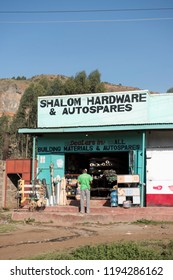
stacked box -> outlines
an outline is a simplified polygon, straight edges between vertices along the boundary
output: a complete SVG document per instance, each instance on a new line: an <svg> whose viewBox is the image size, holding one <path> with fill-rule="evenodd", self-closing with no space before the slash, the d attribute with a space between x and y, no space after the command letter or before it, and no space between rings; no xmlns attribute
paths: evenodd
<svg viewBox="0 0 173 280"><path fill-rule="evenodd" d="M140 189L138 188L118 188L118 204L123 204L123 202L127 200L127 196L129 201L130 198L132 200L132 204L140 204Z"/></svg>

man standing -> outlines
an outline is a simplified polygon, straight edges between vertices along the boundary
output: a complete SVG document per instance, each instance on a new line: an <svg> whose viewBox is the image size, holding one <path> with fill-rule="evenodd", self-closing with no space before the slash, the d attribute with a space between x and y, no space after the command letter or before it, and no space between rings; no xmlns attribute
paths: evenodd
<svg viewBox="0 0 173 280"><path fill-rule="evenodd" d="M78 182L80 185L80 213L84 214L83 213L85 212L84 209L84 200L86 196L86 212L88 213L90 213L90 185L92 181L92 179L91 175L87 174L87 169L83 169L81 176L80 174L78 178Z"/></svg>

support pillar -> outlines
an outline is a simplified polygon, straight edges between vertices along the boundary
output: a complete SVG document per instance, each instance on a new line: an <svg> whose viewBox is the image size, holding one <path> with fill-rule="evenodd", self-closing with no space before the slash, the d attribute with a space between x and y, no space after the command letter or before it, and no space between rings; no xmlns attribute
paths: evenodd
<svg viewBox="0 0 173 280"><path fill-rule="evenodd" d="M33 139L33 143L32 158L32 184L34 184L35 176L35 160L36 156L35 153L36 155L35 149L36 151L35 147L36 149L36 137L34 134Z"/></svg>
<svg viewBox="0 0 173 280"><path fill-rule="evenodd" d="M141 179L141 207L144 207L145 203L145 169L146 171L145 165L146 161L145 160L146 144L146 134L144 131L142 134L142 170L141 174L142 172Z"/></svg>

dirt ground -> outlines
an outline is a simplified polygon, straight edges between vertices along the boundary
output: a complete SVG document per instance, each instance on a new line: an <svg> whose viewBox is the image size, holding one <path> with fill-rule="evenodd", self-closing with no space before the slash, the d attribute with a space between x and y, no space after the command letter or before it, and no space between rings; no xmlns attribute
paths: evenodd
<svg viewBox="0 0 173 280"><path fill-rule="evenodd" d="M39 223L21 224L17 223L14 230L6 233L0 233L0 260L12 260L27 259L33 256L48 252L58 251L59 252L84 245L91 245L103 243L115 242L121 240L144 240L148 239L153 240L168 240L173 239L173 224L162 224L152 225L124 223L106 224L73 224L69 226L61 226L51 223L37 224Z"/></svg>

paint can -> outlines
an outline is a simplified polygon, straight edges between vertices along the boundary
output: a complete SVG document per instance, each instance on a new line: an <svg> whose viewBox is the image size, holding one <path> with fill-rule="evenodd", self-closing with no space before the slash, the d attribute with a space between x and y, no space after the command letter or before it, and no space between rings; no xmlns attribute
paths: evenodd
<svg viewBox="0 0 173 280"><path fill-rule="evenodd" d="M130 208L131 208L132 202L129 200L125 201L123 203L123 208L127 209Z"/></svg>

